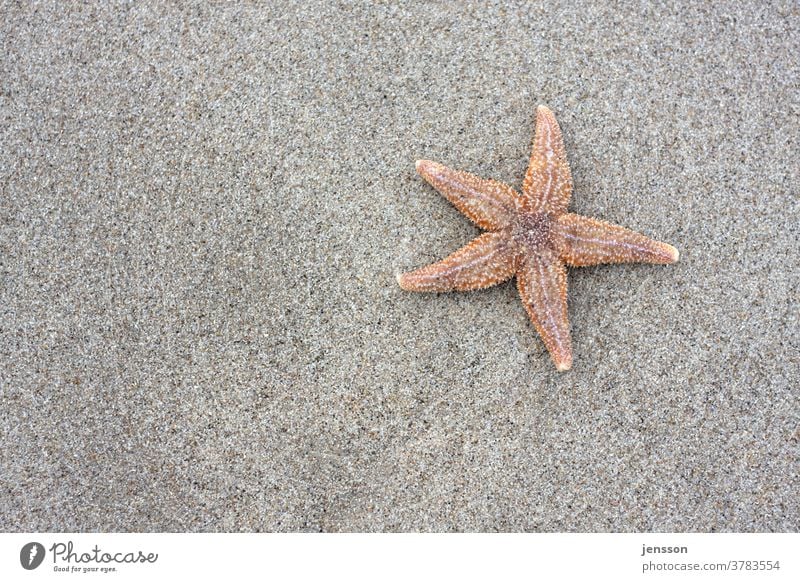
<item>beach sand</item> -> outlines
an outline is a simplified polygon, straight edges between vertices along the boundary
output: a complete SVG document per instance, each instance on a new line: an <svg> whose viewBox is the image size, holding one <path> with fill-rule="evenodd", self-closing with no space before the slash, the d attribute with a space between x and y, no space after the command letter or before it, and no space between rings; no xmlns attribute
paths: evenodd
<svg viewBox="0 0 800 582"><path fill-rule="evenodd" d="M0 44L0 531L798 531L798 494L798 313L800 12L795 1L698 7L691 3L616 11L587 1L530 6L429 3L400 7L297 2L195 7L143 3L79 7L57 3L4 3ZM414 172L416 159L430 159L520 187L527 165L537 104L549 105L561 124L574 181L571 210L627 226L679 248L682 261L672 266L628 265L569 270L570 306L574 369L558 374L519 300L513 282L472 293L412 294L399 289L395 275L444 257L479 231Z"/></svg>

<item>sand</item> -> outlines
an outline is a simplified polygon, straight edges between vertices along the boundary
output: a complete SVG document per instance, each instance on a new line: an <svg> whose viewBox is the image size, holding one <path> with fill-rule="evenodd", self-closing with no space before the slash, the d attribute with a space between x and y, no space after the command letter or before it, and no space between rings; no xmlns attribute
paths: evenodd
<svg viewBox="0 0 800 582"><path fill-rule="evenodd" d="M798 383L800 368L798 312L800 12L795 2L753 2L698 7L693 3L611 10L589 1L539 5L428 3L400 7L303 2L227 5L4 3L0 45L0 531L798 531ZM519 301L513 282L473 293L413 294L400 291L394 276L442 257L477 235L478 230L414 173L415 159L430 159L520 186L527 165L536 105L553 108L563 130L575 185L571 209L633 228L679 248L682 261L673 267L632 265L571 269L569 278L574 367L558 374Z"/></svg>

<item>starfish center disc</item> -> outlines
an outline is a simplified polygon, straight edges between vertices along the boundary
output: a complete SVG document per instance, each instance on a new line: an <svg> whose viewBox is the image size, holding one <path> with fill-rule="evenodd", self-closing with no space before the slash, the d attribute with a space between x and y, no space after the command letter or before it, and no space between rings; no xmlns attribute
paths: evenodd
<svg viewBox="0 0 800 582"><path fill-rule="evenodd" d="M540 213L530 214L526 213L518 216L518 219L513 229L512 234L514 240L530 249L538 249L552 246L551 225L552 218L545 213Z"/></svg>

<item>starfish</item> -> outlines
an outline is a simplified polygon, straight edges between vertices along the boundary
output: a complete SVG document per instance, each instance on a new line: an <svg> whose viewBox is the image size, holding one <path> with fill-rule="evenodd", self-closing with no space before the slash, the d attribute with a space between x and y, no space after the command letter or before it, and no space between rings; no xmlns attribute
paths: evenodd
<svg viewBox="0 0 800 582"><path fill-rule="evenodd" d="M572 177L565 153L561 131L552 112L544 105L537 108L535 134L529 166L519 193L504 183L486 179L427 160L416 161L416 168L420 175L479 227L487 231L441 261L398 276L399 286L406 291L437 292L483 289L499 284L515 276L518 290L529 317L542 339L557 369L562 372L571 368L573 358L567 309L567 266L574 267L613 263L635 262L669 264L678 261L679 254L676 248L620 226L596 219L567 212L572 190Z"/></svg>

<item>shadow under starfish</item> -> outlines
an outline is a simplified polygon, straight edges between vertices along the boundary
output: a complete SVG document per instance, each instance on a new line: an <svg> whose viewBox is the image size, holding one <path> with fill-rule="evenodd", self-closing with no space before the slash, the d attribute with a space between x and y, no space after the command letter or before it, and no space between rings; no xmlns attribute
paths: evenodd
<svg viewBox="0 0 800 582"><path fill-rule="evenodd" d="M552 112L544 105L537 108L535 137L529 165L520 194L504 183L485 179L429 161L417 161L416 167L421 176L478 226L488 231L441 261L398 276L399 285L406 291L435 292L482 289L501 283L515 275L520 296L531 320L544 342L558 370L569 370L572 364L572 351L567 310L567 266L586 266L611 263L636 262L667 264L677 262L679 254L676 248L620 226L603 221L567 212L572 190L572 180L564 149L561 131Z"/></svg>

